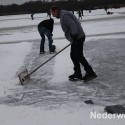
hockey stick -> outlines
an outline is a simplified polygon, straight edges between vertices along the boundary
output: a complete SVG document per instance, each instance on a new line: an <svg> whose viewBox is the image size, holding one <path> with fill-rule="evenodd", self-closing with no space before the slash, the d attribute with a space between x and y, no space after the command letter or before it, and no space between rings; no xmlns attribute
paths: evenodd
<svg viewBox="0 0 125 125"><path fill-rule="evenodd" d="M29 81L30 79L30 75L32 74L41 67L52 59L64 50L72 44L69 44L66 46L54 55L50 58L48 59L43 63L39 66L29 73L28 74L28 70L26 69L18 75L19 79L21 83L21 85L24 85L28 79Z"/></svg>

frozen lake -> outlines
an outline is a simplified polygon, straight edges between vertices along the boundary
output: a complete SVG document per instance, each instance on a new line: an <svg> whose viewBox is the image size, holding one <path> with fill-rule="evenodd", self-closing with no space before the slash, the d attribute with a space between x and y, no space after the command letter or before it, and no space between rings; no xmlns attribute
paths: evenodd
<svg viewBox="0 0 125 125"><path fill-rule="evenodd" d="M19 80L17 76L23 69L27 68L29 72L31 71L53 55L54 54L49 54L48 47L48 43L46 40L46 53L43 55L39 55L40 36L37 31L37 25L41 20L46 19L46 14L36 15L35 20L31 20L29 15L25 15L9 16L1 17L0 22L0 69L1 67L0 76L0 113L0 124L5 125L9 125L10 123L14 125L26 125L24 124L33 125L42 125L40 124L49 125L56 125L54 124L63 125L77 125L75 124L82 125L86 122L90 125L97 124L105 125L106 124L111 124L113 125L114 121L99 120L90 120L89 115L93 110L103 114L105 105L120 104L125 106L125 67L125 62L124 64L125 56L125 21L124 8L120 8L122 9L114 10L116 9L110 10L115 13L112 15L106 15L104 10L96 10L90 14L86 12L81 23L86 34L86 41L84 45L84 52L85 56L88 60L98 75L97 79L84 83L83 81L79 81L73 82L68 80L68 75L73 74L73 67L72 63L70 59L70 47L61 53L52 60L46 64L33 74L31 76L31 80L27 82L27 84L21 87ZM57 52L69 43L64 37L63 33L59 24L59 20L55 19L54 34L53 38L55 44L57 48ZM125 118L121 120L115 120L115 125L124 125ZM87 105L83 102L90 99L94 101L94 105ZM15 114L9 117L8 113L14 113ZM84 69L82 69L82 72L84 76Z"/></svg>

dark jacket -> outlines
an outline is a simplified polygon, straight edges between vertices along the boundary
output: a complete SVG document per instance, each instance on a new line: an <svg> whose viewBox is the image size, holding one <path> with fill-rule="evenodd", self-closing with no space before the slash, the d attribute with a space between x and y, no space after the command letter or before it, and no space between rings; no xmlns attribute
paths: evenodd
<svg viewBox="0 0 125 125"><path fill-rule="evenodd" d="M50 30L50 33L54 32L53 31L54 20L51 18L52 19L48 19L43 21L38 24L38 27L45 27L45 28Z"/></svg>

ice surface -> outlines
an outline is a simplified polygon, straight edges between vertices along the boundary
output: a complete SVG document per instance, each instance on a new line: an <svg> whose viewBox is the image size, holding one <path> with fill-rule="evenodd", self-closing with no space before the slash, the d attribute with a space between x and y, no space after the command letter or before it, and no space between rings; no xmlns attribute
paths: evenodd
<svg viewBox="0 0 125 125"><path fill-rule="evenodd" d="M125 62L124 64L125 56L125 20L124 22L125 17L124 13L125 11L125 7L120 9L111 9L111 11L115 13L112 15L106 15L105 10L95 10L89 13L85 10L84 15L85 15L81 21L84 30L87 36L86 41L84 45L84 53L87 59L90 63L98 75L98 78L85 84L83 81L73 82L69 81L67 77L69 75L73 72L73 67L72 63L70 59L70 47L68 48L38 70L38 71L31 75L31 79L25 86L21 86L19 80L17 76L23 69L27 68L29 72L31 71L53 55L49 53L47 40L45 46L46 50L46 54L42 55L39 55L40 36L37 31L37 24L42 20L47 18L45 14L35 14L35 20L31 20L29 15L1 16L0 19L0 89L0 124L3 125L62 125L82 125L86 124L91 125L104 125L108 124L113 125L123 125L125 121L125 118L121 119L90 119L90 112L104 113L104 107L109 104L121 104L125 106L125 84L124 86L125 80ZM55 19L54 34L53 32L54 43L57 48L57 52L69 43L65 38L63 33L59 24L59 20ZM94 105L88 105L83 102L88 99L92 99L94 101ZM84 70L82 67L82 72L84 76Z"/></svg>

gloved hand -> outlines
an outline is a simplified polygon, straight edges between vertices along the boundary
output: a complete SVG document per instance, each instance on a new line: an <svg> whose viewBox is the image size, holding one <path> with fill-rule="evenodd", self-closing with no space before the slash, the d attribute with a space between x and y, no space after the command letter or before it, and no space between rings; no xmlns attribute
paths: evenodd
<svg viewBox="0 0 125 125"><path fill-rule="evenodd" d="M70 34L72 39L73 39L73 44L77 44L78 43L78 39L77 35L74 35Z"/></svg>
<svg viewBox="0 0 125 125"><path fill-rule="evenodd" d="M53 36L52 32L51 35L52 36Z"/></svg>

